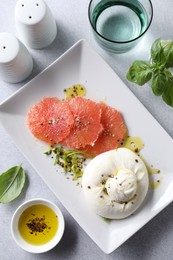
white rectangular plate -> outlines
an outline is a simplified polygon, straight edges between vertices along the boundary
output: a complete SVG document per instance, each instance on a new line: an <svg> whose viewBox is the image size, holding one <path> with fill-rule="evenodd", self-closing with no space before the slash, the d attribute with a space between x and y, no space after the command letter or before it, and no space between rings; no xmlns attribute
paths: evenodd
<svg viewBox="0 0 173 260"><path fill-rule="evenodd" d="M124 242L172 201L173 197L173 140L144 107L100 56L91 48L85 40L82 40L77 43L51 65L7 100L0 105L0 119L4 127L13 140L39 174L61 202L86 232L105 253L110 253ZM145 201L138 211L132 216L123 220L115 220L107 222L92 212L84 199L81 187L76 185L76 182L67 179L64 175L57 172L57 166L55 167L52 161L43 154L47 149L47 145L35 140L29 131L26 125L26 115L29 107L40 100L45 96L56 96L60 98L64 97L64 89L78 83L85 85L87 90L87 98L97 101L106 100L107 104L121 111L128 127L130 136L140 136L144 142L145 146L141 153L145 160L148 164L160 169L161 173L159 175L151 176L152 179L158 178L162 181L158 189L150 190ZM58 172L62 171L58 168Z"/></svg>

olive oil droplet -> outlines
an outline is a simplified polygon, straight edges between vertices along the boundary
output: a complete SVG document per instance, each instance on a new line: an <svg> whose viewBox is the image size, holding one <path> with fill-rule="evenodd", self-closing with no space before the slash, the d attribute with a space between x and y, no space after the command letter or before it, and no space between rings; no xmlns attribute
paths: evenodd
<svg viewBox="0 0 173 260"><path fill-rule="evenodd" d="M65 92L66 99L70 99L76 96L79 96L84 97L86 94L86 89L84 85L80 84L76 84L66 89L64 89L64 94Z"/></svg>

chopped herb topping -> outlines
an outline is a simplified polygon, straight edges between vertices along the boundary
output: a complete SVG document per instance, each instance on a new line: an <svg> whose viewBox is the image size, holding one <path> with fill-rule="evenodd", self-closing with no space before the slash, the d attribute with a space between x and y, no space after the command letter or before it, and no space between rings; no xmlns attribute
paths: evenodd
<svg viewBox="0 0 173 260"><path fill-rule="evenodd" d="M49 150L44 153L44 154L48 155L52 154L52 149L49 149Z"/></svg>
<svg viewBox="0 0 173 260"><path fill-rule="evenodd" d="M62 167L64 171L64 173L68 173L68 172L72 174L73 172L73 180L77 180L78 178L82 177L83 173L83 169L84 163L86 160L86 158L81 155L85 155L92 158L92 156L88 154L83 151L73 150L67 150L62 146L55 146L51 145L49 150L43 154L49 155L53 153L54 163L54 165L58 165Z"/></svg>

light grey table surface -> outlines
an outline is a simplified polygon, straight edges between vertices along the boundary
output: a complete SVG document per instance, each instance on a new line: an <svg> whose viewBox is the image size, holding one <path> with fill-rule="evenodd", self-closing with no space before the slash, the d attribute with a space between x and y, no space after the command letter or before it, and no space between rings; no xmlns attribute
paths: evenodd
<svg viewBox="0 0 173 260"><path fill-rule="evenodd" d="M18 199L11 203L6 205L0 204L0 260L13 259L23 259L27 260L32 259L71 259L78 260L85 259L89 260L102 259L131 259L135 260L139 259L166 260L173 259L173 204L171 204L115 251L109 255L104 254L75 221L46 185L13 143L11 139L0 126L0 173L15 165L23 164L27 174L27 184L22 194ZM92 47L100 54L119 76L168 133L173 138L173 108L165 105L161 99L153 95L149 86L138 87L131 83L127 82L125 76L128 68L134 59L147 59L149 56L149 50L152 43L156 38L173 39L173 21L172 17L173 1L171 0L162 1L158 0L153 0L154 14L154 18L151 26L146 36L141 43L132 50L123 54L111 54L101 49L94 40L88 20L87 12L89 0L46 0L56 19L58 30L57 37L52 45L46 49L36 50L29 49L34 59L34 67L32 75L24 82L17 84L10 84L3 82L0 78L0 102L2 102L50 64L77 41L82 38L87 40ZM40 197L48 199L59 205L65 215L66 227L65 232L62 240L59 245L49 252L42 254L31 254L24 251L17 246L13 240L10 231L10 224L13 213L20 204L27 200L36 197ZM8 32L16 35L16 30L14 20L14 9L16 1L12 0L0 0L0 32Z"/></svg>

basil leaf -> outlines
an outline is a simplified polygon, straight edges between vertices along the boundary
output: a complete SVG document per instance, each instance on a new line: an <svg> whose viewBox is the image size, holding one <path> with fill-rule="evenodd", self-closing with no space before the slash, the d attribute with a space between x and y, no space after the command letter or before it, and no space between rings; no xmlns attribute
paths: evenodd
<svg viewBox="0 0 173 260"><path fill-rule="evenodd" d="M151 50L151 55L150 62L144 61L140 61L138 60L133 63L129 69L126 76L127 80L128 80L141 86L151 79L151 86L153 93L157 96L163 95L162 96L163 99L168 105L173 106L173 77L172 73L168 70L171 67L173 67L173 41L169 40L156 39L152 45Z"/></svg>
<svg viewBox="0 0 173 260"><path fill-rule="evenodd" d="M164 72L158 71L154 73L152 78L151 85L152 90L155 95L158 96L162 95L165 90L167 86L167 78Z"/></svg>
<svg viewBox="0 0 173 260"><path fill-rule="evenodd" d="M25 182L25 173L22 167L20 166L14 166L5 172L0 175L0 203L8 203L10 202L19 196L21 192Z"/></svg>
<svg viewBox="0 0 173 260"><path fill-rule="evenodd" d="M166 67L172 67L173 65L173 42L170 40L163 40L157 39L153 44L151 48L151 54L152 62L153 62Z"/></svg>
<svg viewBox="0 0 173 260"><path fill-rule="evenodd" d="M170 40L160 40L160 44L161 44L163 50L163 54L165 63L165 67L167 67L168 68L173 66L173 42Z"/></svg>
<svg viewBox="0 0 173 260"><path fill-rule="evenodd" d="M157 41L156 39L152 45L151 50L151 54L152 62L161 64L162 62L163 64L163 49L161 44L161 40L159 39L157 39Z"/></svg>
<svg viewBox="0 0 173 260"><path fill-rule="evenodd" d="M152 70L150 66L150 63L146 61L137 61L139 60L135 61L129 69L126 76L128 80L137 84L141 86L143 85L151 79L152 75Z"/></svg>
<svg viewBox="0 0 173 260"><path fill-rule="evenodd" d="M167 59L166 62L166 64L165 64L167 68L172 67L173 67L173 42L170 40L161 40L161 44L163 48L164 54Z"/></svg>
<svg viewBox="0 0 173 260"><path fill-rule="evenodd" d="M163 99L166 104L173 107L173 77L171 77L170 79L169 77L168 84L168 85L162 96Z"/></svg>
<svg viewBox="0 0 173 260"><path fill-rule="evenodd" d="M168 68L173 67L173 47L171 51L169 54L168 59L167 57L166 67Z"/></svg>

